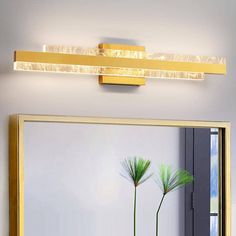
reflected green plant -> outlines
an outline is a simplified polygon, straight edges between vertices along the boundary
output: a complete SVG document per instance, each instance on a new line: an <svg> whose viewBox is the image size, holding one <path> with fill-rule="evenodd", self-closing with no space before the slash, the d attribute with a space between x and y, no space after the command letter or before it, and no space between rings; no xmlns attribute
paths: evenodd
<svg viewBox="0 0 236 236"><path fill-rule="evenodd" d="M133 157L135 158L130 158L124 159L122 163L121 162L124 172L126 173L121 175L124 177L133 184L134 188L134 199L133 216L134 236L136 236L136 211L137 191L137 187L141 184L143 183L150 178L152 174L147 174L148 171L150 167L151 162L150 160L146 160L140 157Z"/></svg>
<svg viewBox="0 0 236 236"><path fill-rule="evenodd" d="M188 171L184 170L177 170L173 171L171 167L166 165L161 165L159 172L156 179L156 182L160 188L163 194L157 210L156 213L156 236L158 236L158 232L159 228L158 227L158 223L159 213L164 200L166 195L171 192L192 182L193 181L193 177Z"/></svg>

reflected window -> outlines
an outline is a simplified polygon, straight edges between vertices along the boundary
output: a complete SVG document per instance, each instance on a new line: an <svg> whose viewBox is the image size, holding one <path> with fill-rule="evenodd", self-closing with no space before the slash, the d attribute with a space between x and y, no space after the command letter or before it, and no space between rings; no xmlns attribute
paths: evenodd
<svg viewBox="0 0 236 236"><path fill-rule="evenodd" d="M218 184L219 174L219 149L218 151L219 144L218 137L219 139L219 134L218 129L211 129L211 169L210 182L211 180L210 189L211 198L210 207L210 230L211 236L218 236L219 208L219 203L218 205L219 197L219 188Z"/></svg>

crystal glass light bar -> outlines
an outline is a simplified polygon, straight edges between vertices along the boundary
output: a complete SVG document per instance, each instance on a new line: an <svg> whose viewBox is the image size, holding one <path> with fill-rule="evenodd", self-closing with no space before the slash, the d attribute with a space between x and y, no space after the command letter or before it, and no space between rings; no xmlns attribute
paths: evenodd
<svg viewBox="0 0 236 236"><path fill-rule="evenodd" d="M58 53L71 54L88 55L95 56L99 54L99 48L84 48L76 46L72 46L54 45L44 45L43 48L43 52L49 52Z"/></svg>
<svg viewBox="0 0 236 236"><path fill-rule="evenodd" d="M73 46L52 45L44 45L43 47L43 51L46 52L60 53L71 54L87 55L91 55L98 56L98 55L103 56L121 58L137 58L141 59L146 58L146 52L144 51L140 51L120 50L107 49L95 48L85 48Z"/></svg>
<svg viewBox="0 0 236 236"><path fill-rule="evenodd" d="M74 46L52 45L44 45L43 52L15 51L14 70L25 71L50 72L62 73L85 74L104 76L109 76L103 81L116 78L118 82L119 78L127 78L127 84L133 84L129 81L133 78L138 78L142 79L147 78L172 79L179 79L200 81L204 79L205 73L222 74L226 74L226 59L221 57L198 56L188 55L169 54L159 53L147 53L144 47L140 46L119 45L109 44L101 44L96 48L85 48ZM124 79L120 79L124 84Z"/></svg>
<svg viewBox="0 0 236 236"><path fill-rule="evenodd" d="M189 62L196 63L213 64L226 64L226 60L224 57L206 56L200 56L188 55L170 54L159 53L155 53L153 54L147 54L147 58L150 59L154 59L162 61L166 61L181 62Z"/></svg>
<svg viewBox="0 0 236 236"><path fill-rule="evenodd" d="M109 68L105 67L87 66L74 65L56 64L41 63L21 62L14 62L14 70L23 71L47 72L62 73L80 74L103 75L131 77L137 78L142 77L152 78L169 79L175 79L198 80L204 80L204 73L200 73L182 72L175 71L153 70L134 69L118 68Z"/></svg>
<svg viewBox="0 0 236 236"><path fill-rule="evenodd" d="M91 48L85 48L73 46L53 45L44 45L43 50L44 52L65 53L69 54L92 55L97 55L114 57L121 58L137 58L144 59L144 58L148 59L164 61L183 62L203 63L210 64L226 64L226 58L222 57L210 56L206 56L184 55L177 54L157 53L148 53L144 51L140 51L120 50L109 49Z"/></svg>
<svg viewBox="0 0 236 236"><path fill-rule="evenodd" d="M43 52L64 53L69 54L92 55L98 55L111 57L122 58L137 58L144 59L142 58L155 59L165 61L173 61L192 62L196 62L207 61L211 63L215 62L216 64L218 58L212 57L211 58L205 57L185 56L173 54L149 54L144 51L117 50L110 49L90 48L85 48L73 46L53 45L44 45ZM104 75L108 75L140 77L157 78L164 79L176 79L199 80L204 80L204 73L170 71L160 70L139 70L129 69L130 70L118 68L114 72L114 68L111 68L110 73L109 73L107 68L100 68L100 71L95 73L96 74ZM74 71L74 73L79 73L82 67L74 67L70 68L66 67L70 71ZM91 71L94 71L94 68L91 67ZM64 72L65 67L62 67ZM88 72L89 75L93 72ZM76 70L79 72L75 72Z"/></svg>

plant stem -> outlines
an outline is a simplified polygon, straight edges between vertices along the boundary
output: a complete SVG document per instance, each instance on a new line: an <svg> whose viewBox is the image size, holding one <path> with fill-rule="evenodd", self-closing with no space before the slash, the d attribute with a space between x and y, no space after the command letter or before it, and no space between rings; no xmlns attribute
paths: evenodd
<svg viewBox="0 0 236 236"><path fill-rule="evenodd" d="M136 187L137 188L135 185L134 196L134 236L136 236L136 189L137 191Z"/></svg>
<svg viewBox="0 0 236 236"><path fill-rule="evenodd" d="M158 236L158 222L159 212L163 202L165 195L164 193L163 195L159 205L158 209L156 213L156 236Z"/></svg>

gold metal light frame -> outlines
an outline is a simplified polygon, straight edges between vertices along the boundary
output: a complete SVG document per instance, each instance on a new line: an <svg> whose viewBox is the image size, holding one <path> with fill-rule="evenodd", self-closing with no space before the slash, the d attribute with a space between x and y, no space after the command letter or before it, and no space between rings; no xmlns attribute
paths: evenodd
<svg viewBox="0 0 236 236"><path fill-rule="evenodd" d="M79 117L55 116L23 115L14 115L10 117L9 133L10 135L9 145L9 182L10 192L9 196L10 206L10 236L24 236L24 126L26 122L40 122L63 123L92 124L123 125L146 126L158 126L190 128L219 128L220 146L220 171L221 173L219 182L220 188L219 200L220 210L220 236L231 236L231 190L230 145L230 122L193 121L158 120L150 119L129 119L113 118Z"/></svg>
<svg viewBox="0 0 236 236"><path fill-rule="evenodd" d="M196 80L194 81L203 80L205 74L226 74L226 60L222 57L216 57L185 55L156 53L152 54L146 52L144 46L139 46L112 44L99 44L97 48L92 48L86 49L79 47L72 47L53 45L46 45L43 52L21 51L15 51L14 62L14 69L21 71L56 72L65 73L86 74L99 75L99 84L112 84L135 85L145 85L145 78L177 79Z"/></svg>

